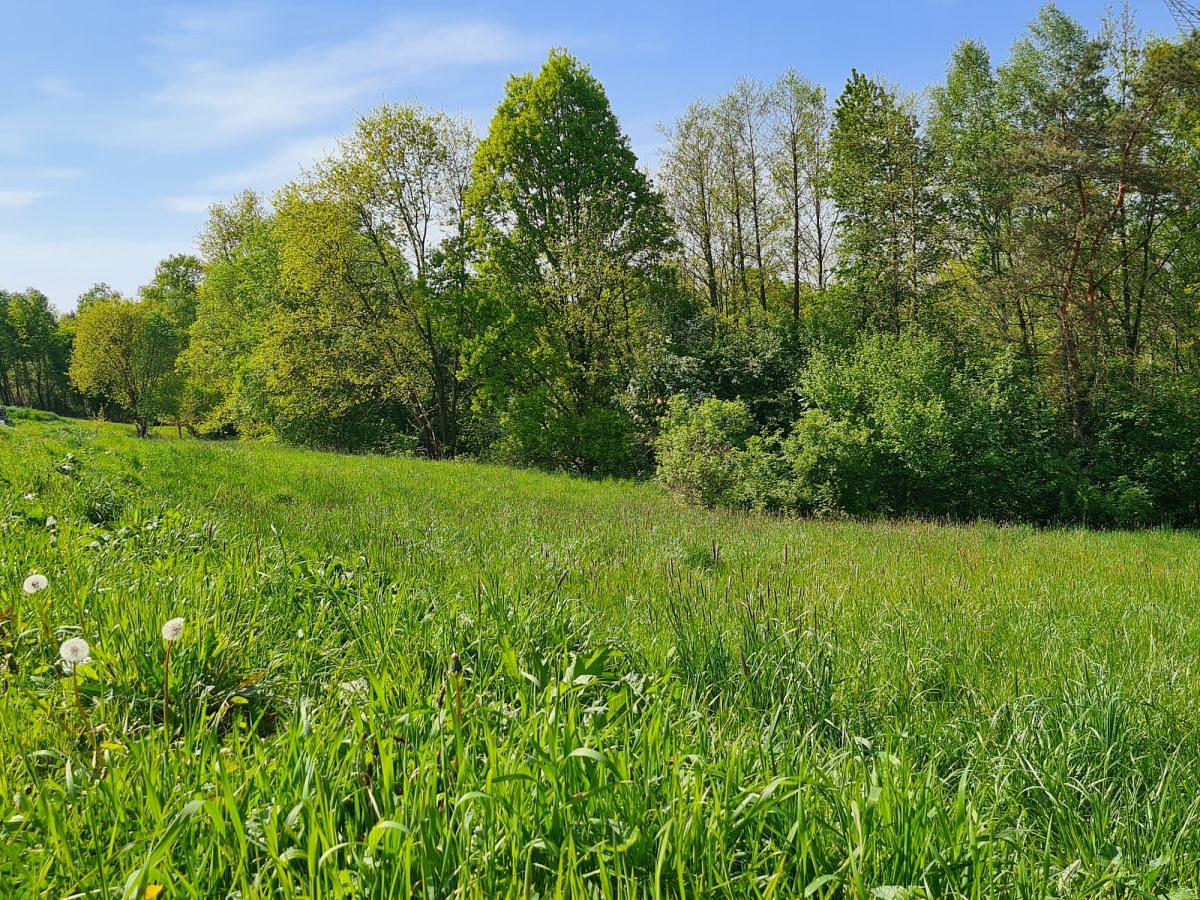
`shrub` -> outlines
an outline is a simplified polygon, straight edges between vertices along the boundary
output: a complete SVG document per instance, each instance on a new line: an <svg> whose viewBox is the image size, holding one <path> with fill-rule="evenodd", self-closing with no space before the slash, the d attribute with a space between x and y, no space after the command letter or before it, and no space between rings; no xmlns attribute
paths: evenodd
<svg viewBox="0 0 1200 900"><path fill-rule="evenodd" d="M835 509L858 515L906 514L1007 519L1053 520L1061 515L1063 498L1077 479L1053 411L1043 403L1028 371L1015 360L1004 358L969 367L957 366L946 350L928 337L873 337L845 356L816 355L801 379L811 410L800 419L784 447L791 460L802 505L814 510Z"/></svg>
<svg viewBox="0 0 1200 900"><path fill-rule="evenodd" d="M1200 519L1200 388L1193 379L1185 376L1161 377L1148 388L1139 389L1123 372L1109 373L1102 389L1091 398L1088 441L1076 454L1083 475L1069 512L1074 517L1101 525L1194 524Z"/></svg>
<svg viewBox="0 0 1200 900"><path fill-rule="evenodd" d="M546 394L534 391L513 398L499 420L499 430L502 436L492 447L493 454L502 462L594 476L622 476L636 474L647 461L638 453L630 414L623 409L595 406L578 413L564 413Z"/></svg>
<svg viewBox="0 0 1200 900"><path fill-rule="evenodd" d="M668 487L693 501L707 506L736 505L742 453L753 431L754 423L746 405L740 401L726 401L709 398L693 406L684 396L677 395L671 399L656 445L658 460L658 476Z"/></svg>

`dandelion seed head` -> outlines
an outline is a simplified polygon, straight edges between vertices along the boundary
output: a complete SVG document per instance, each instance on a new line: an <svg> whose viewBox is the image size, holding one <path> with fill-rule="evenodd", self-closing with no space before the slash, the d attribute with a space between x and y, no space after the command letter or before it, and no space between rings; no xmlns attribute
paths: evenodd
<svg viewBox="0 0 1200 900"><path fill-rule="evenodd" d="M60 647L60 655L63 661L73 666L88 661L90 657L90 647L85 639L77 637L64 641Z"/></svg>
<svg viewBox="0 0 1200 900"><path fill-rule="evenodd" d="M24 580L23 589L26 594L36 594L48 587L48 579L43 575L39 573L32 573Z"/></svg>
<svg viewBox="0 0 1200 900"><path fill-rule="evenodd" d="M180 617L176 617L169 620L162 626L161 633L163 639L168 642L174 642L180 639L184 628L185 622L184 618Z"/></svg>

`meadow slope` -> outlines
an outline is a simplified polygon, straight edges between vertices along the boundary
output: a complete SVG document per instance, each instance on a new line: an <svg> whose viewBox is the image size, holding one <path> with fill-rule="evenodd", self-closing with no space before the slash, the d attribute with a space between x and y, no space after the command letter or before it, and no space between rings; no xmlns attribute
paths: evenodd
<svg viewBox="0 0 1200 900"><path fill-rule="evenodd" d="M0 896L143 896L155 884L172 896L442 896L1195 897L1200 874L1200 535L894 523L794 522L687 508L654 485L598 482L472 464L329 455L277 446L134 438L127 428L28 415L0 433L0 791ZM68 675L59 661L60 641L83 636L92 658ZM167 668L160 626L175 615L186 621ZM32 570L47 576L48 589L27 595L21 583Z"/></svg>

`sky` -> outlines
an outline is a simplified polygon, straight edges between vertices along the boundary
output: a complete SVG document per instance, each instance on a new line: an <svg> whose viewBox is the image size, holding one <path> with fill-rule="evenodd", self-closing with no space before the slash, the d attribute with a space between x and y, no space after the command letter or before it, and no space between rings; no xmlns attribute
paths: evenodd
<svg viewBox="0 0 1200 900"><path fill-rule="evenodd" d="M287 0L174 4L139 0L0 0L0 281L0 288L43 290L60 311L71 310L78 295L100 280L129 295L150 279L156 262L171 253L192 252L208 207L250 186L268 195L331 150L357 117L383 102L415 102L470 117L483 132L510 73L537 70L550 48L564 47L593 67L643 164L654 170L661 143L657 125L674 120L694 99L719 96L742 76L768 81L790 66L837 94L852 68L883 77L916 92L940 81L953 48L964 38L982 39L1000 61L1040 8L1041 0L778 0L756 3L605 0L492 4ZM1163 0L1140 0L1135 4L1142 29L1163 34L1175 31ZM1059 0L1061 9L1093 27L1104 13L1104 0Z"/></svg>

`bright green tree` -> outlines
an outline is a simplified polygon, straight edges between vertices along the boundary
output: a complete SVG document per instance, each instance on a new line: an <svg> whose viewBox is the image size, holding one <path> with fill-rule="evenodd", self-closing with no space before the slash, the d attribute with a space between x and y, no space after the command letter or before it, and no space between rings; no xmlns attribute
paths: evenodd
<svg viewBox="0 0 1200 900"><path fill-rule="evenodd" d="M262 371L258 370L255 353L281 303L281 269L278 238L274 224L257 194L247 190L227 204L214 205L199 243L205 258L205 273L197 292L197 316L190 328L188 344L179 361L187 379L181 400L181 417L193 428L204 435L235 431L245 436L263 433L268 427Z"/></svg>
<svg viewBox="0 0 1200 900"><path fill-rule="evenodd" d="M199 289L204 277L204 266L202 260L191 254L175 254L165 258L157 265L151 282L140 289L141 299L157 304L181 330L186 331L196 319Z"/></svg>
<svg viewBox="0 0 1200 900"><path fill-rule="evenodd" d="M471 386L462 376L461 356L464 338L471 325L471 294L461 251L465 229L464 206L475 140L465 122L417 107L385 106L360 119L352 136L310 176L286 188L277 199L277 223L287 295L269 344L276 374L273 381L279 415L292 417L316 406L332 416L370 417L385 422L396 433L415 433L428 455L448 458L458 451L460 417Z"/></svg>
<svg viewBox="0 0 1200 900"><path fill-rule="evenodd" d="M641 171L600 84L587 67L562 51L554 51L540 72L511 78L475 161L475 182L470 197L487 298L487 328L474 345L470 366L483 383L481 399L498 417L503 435L502 448L517 460L593 473L625 470L635 465L629 438L629 419L619 403L635 353L649 343L664 301L662 262L673 241L663 202Z"/></svg>
<svg viewBox="0 0 1200 900"><path fill-rule="evenodd" d="M178 387L175 364L180 345L180 333L169 317L154 304L114 298L95 301L78 315L70 374L71 380L82 393L117 403L133 421L140 436L144 436L159 416L172 410Z"/></svg>
<svg viewBox="0 0 1200 900"><path fill-rule="evenodd" d="M917 328L929 304L930 289L944 256L941 198L928 147L916 118L893 89L854 70L835 107L832 141L832 193L841 212L839 242L839 277L860 308L860 323L897 334L906 328Z"/></svg>

